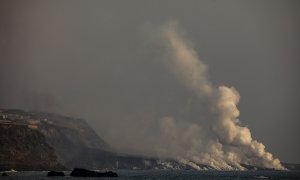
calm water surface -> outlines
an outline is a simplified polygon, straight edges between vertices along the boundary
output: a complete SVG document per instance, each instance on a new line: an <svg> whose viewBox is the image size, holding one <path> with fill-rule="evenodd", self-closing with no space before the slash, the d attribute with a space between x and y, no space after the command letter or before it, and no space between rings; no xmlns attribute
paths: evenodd
<svg viewBox="0 0 300 180"><path fill-rule="evenodd" d="M8 179L6 180L13 179L11 180L20 179L30 180L37 179L45 180L56 179L74 179L78 180L87 179L108 179L115 180L113 179L120 180L199 180L238 180L261 179L266 179L289 180L300 179L300 172L287 172L265 171L251 172L229 171L231 172L225 171L184 171L178 170L174 171L164 170L148 170L144 171L140 170L133 170L128 171L126 170L121 170L117 172L119 176L118 178L84 178L72 177L68 176L70 173L69 171L65 172L67 176L63 177L47 177L47 171L35 171L23 172L9 173L9 177L0 177L0 179Z"/></svg>

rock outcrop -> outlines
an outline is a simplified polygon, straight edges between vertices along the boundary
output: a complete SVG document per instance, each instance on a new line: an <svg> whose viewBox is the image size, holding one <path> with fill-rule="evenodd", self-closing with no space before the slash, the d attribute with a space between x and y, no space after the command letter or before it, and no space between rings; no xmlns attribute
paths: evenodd
<svg viewBox="0 0 300 180"><path fill-rule="evenodd" d="M40 132L23 125L0 124L0 170L8 170L12 169L19 170L48 170L67 169L58 163L58 162L53 148L49 146L46 142L44 135Z"/></svg>
<svg viewBox="0 0 300 180"><path fill-rule="evenodd" d="M92 171L80 168L73 168L75 169L71 172L70 176L77 177L118 177L117 173L111 171L103 172Z"/></svg>

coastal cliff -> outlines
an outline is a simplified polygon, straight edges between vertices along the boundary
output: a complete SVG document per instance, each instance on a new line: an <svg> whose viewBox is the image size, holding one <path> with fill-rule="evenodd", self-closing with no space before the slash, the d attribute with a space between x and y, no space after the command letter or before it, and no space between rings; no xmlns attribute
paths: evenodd
<svg viewBox="0 0 300 180"><path fill-rule="evenodd" d="M9 170L13 169L18 170L57 170L66 169L58 162L53 148L48 145L43 134L36 130L27 127L22 125L16 125L0 124L0 170Z"/></svg>
<svg viewBox="0 0 300 180"><path fill-rule="evenodd" d="M0 161L3 167L7 167L16 169L16 167L27 170L36 169L52 169L51 166L58 162L64 165L69 164L69 168L80 167L80 163L67 163L79 158L78 156L82 153L83 149L95 149L103 151L109 151L110 148L106 142L100 138L86 122L80 119L67 117L52 113L34 112L28 112L16 109L0 109L0 124L1 128L0 135ZM41 165L37 165L34 163L41 163Z"/></svg>

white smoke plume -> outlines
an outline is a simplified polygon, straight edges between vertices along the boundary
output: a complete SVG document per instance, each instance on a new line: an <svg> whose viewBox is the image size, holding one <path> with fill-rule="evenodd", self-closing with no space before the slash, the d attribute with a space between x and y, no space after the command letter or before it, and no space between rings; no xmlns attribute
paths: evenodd
<svg viewBox="0 0 300 180"><path fill-rule="evenodd" d="M191 122L188 120L179 120L171 116L162 118L160 122L161 143L158 146L158 153L165 156L174 157L184 163L196 166L197 163L211 166L217 169L230 170L244 170L243 164L276 169L281 170L285 169L281 164L279 159L273 158L272 154L266 151L264 145L256 140L252 139L249 128L242 126L238 119L239 115L239 111L237 107L240 97L238 92L232 87L221 86L217 88L210 83L207 77L207 67L199 58L191 43L186 40L178 31L178 27L176 22L170 22L154 30L160 43L166 52L163 57L164 61L168 68L184 86L194 93L195 93L198 100L208 102L209 106L210 119L207 120L210 129L202 128L201 122Z"/></svg>

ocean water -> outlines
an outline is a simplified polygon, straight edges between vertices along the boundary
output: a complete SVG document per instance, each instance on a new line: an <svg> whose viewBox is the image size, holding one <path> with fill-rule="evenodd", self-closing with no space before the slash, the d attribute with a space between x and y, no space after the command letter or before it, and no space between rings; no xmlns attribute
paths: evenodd
<svg viewBox="0 0 300 180"><path fill-rule="evenodd" d="M62 179L71 180L93 179L128 180L239 180L262 179L290 180L298 179L300 180L300 171L281 172L275 171L255 171L257 172L249 171L243 171L245 172L237 171L188 171L176 170L172 171L168 170L128 170L120 170L116 172L118 173L119 177L115 178L91 178L71 177L69 176L70 172L66 170L65 174L68 176L62 177L47 177L47 171L38 171L16 172L9 173L8 172L9 176L5 177L0 176L0 179L14 180L18 179L31 180L45 180Z"/></svg>

